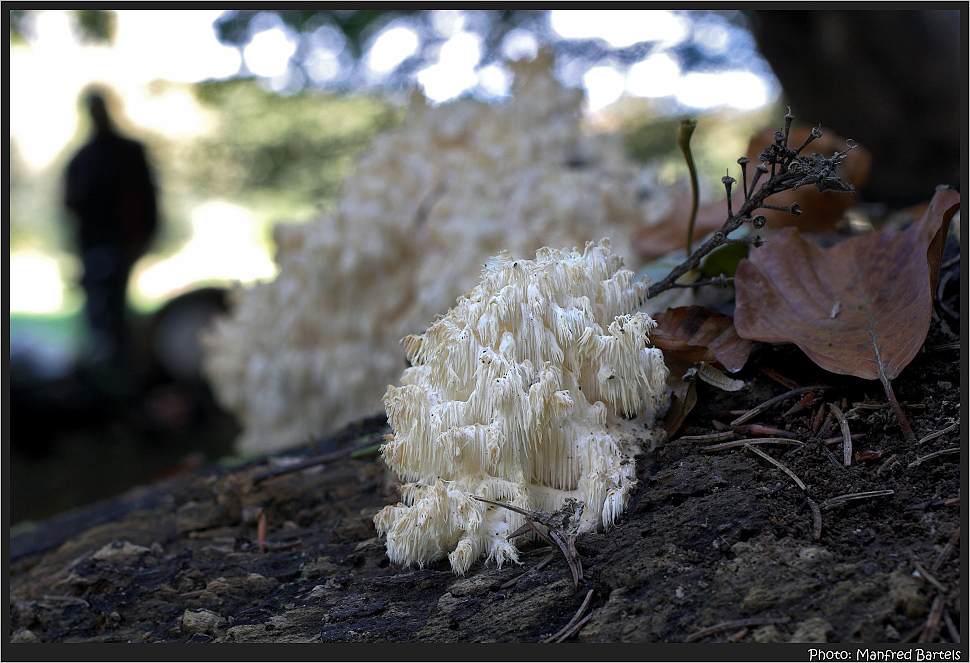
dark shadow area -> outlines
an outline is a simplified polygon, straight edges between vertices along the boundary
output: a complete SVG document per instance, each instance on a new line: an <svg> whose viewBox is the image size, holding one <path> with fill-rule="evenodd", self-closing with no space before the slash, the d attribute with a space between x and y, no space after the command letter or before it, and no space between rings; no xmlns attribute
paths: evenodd
<svg viewBox="0 0 970 663"><path fill-rule="evenodd" d="M12 353L10 364L10 480L9 484L10 523L42 519L69 509L104 499L138 485L149 484L230 454L238 428L234 419L218 407L199 371L201 356L198 334L217 312L225 310L225 291L208 287L176 297L151 316L132 317L129 380L122 386L110 366L80 363L63 375L47 375L36 358L26 351Z"/></svg>

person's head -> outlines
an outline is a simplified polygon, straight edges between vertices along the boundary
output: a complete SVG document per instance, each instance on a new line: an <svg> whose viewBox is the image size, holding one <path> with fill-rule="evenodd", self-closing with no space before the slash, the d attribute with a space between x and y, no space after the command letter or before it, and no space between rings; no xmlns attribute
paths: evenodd
<svg viewBox="0 0 970 663"><path fill-rule="evenodd" d="M89 112L93 122L97 130L103 130L111 127L111 121L104 95L100 92L95 91L88 94L86 101Z"/></svg>

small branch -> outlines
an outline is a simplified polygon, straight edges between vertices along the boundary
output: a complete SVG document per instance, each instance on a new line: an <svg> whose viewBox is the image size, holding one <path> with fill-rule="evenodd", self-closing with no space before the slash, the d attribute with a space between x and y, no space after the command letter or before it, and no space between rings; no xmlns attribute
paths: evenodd
<svg viewBox="0 0 970 663"><path fill-rule="evenodd" d="M560 642L571 635L573 631L573 627L578 627L574 630L578 630L580 619L587 608L595 590L590 589L583 602L571 620L557 633L543 640L542 643Z"/></svg>
<svg viewBox="0 0 970 663"><path fill-rule="evenodd" d="M923 643L931 643L936 639L945 608L946 603L943 595L938 593L934 600L922 632L919 638L918 642Z"/></svg>
<svg viewBox="0 0 970 663"><path fill-rule="evenodd" d="M891 382L885 373L878 351L878 347L876 347L876 355L879 366L879 377L890 403L896 414L904 433L904 438L910 442L915 442L915 435L894 393Z"/></svg>
<svg viewBox="0 0 970 663"><path fill-rule="evenodd" d="M349 457L357 457L378 450L381 444L375 445L375 439L382 439L384 434L380 433L369 437L367 441L359 445L340 450L319 455L294 464L262 471L253 475L252 480L254 484L286 474L296 472L337 460Z"/></svg>
<svg viewBox="0 0 970 663"><path fill-rule="evenodd" d="M700 280L692 283L675 283L670 286L672 288L691 288L710 285L715 285L725 287L734 282L734 277L726 277L723 275L719 275L719 276L704 280Z"/></svg>
<svg viewBox="0 0 970 663"><path fill-rule="evenodd" d="M779 437L791 439L798 439L799 435L793 432L775 427L758 424L740 424L742 425L732 426L731 430L738 434L747 435L762 436Z"/></svg>
<svg viewBox="0 0 970 663"><path fill-rule="evenodd" d="M793 473L789 468L766 453L748 443L744 445L746 449L750 450L770 462L783 471L804 491L807 489L805 485L798 476Z"/></svg>
<svg viewBox="0 0 970 663"><path fill-rule="evenodd" d="M934 452L919 458L915 461L909 464L907 467L911 469L918 466L924 462L933 458L948 454L957 453L961 451L960 447L955 447Z"/></svg>
<svg viewBox="0 0 970 663"><path fill-rule="evenodd" d="M693 642L722 631L732 630L745 627L779 624L785 624L791 620L787 617L781 618L758 618L733 620L720 623L713 626L704 628L689 635L684 641L686 643Z"/></svg>
<svg viewBox="0 0 970 663"><path fill-rule="evenodd" d="M882 472L887 470L899 462L897 454L893 454L877 469L876 475L879 476Z"/></svg>
<svg viewBox="0 0 970 663"><path fill-rule="evenodd" d="M813 392L809 392L783 414L782 417L788 417L809 407L819 398L820 394Z"/></svg>
<svg viewBox="0 0 970 663"><path fill-rule="evenodd" d="M711 453L728 449L750 445L767 444L784 444L798 446L802 446L801 442L783 438L751 438L736 440L714 445L703 447L701 451Z"/></svg>
<svg viewBox="0 0 970 663"><path fill-rule="evenodd" d="M841 495L824 501L821 505L822 510L827 510L841 506L851 501L891 495L894 494L894 490L890 489L880 490Z"/></svg>
<svg viewBox="0 0 970 663"><path fill-rule="evenodd" d="M712 441L726 440L737 435L734 431L729 430L727 431L723 431L701 435L689 436L682 436L675 439L678 441L705 442Z"/></svg>
<svg viewBox="0 0 970 663"><path fill-rule="evenodd" d="M691 183L692 203L685 244L687 256L691 254L692 239L699 202L699 193L697 172L690 148L690 140L697 124L696 120L684 119L681 124L678 139L678 143L687 163Z"/></svg>
<svg viewBox="0 0 970 663"><path fill-rule="evenodd" d="M834 403L830 403L829 408L833 415L838 421L840 426L843 442L843 464L847 467L851 464L852 456L852 439L850 430L846 418L838 406Z"/></svg>
<svg viewBox="0 0 970 663"><path fill-rule="evenodd" d="M822 516L821 511L817 503L810 497L806 496L807 501L812 512L813 518L813 529L812 536L813 540L817 541L821 538L822 524Z"/></svg>
<svg viewBox="0 0 970 663"><path fill-rule="evenodd" d="M783 401L793 396L797 396L812 391L821 391L829 388L828 386L817 386L802 387L796 388L770 399L750 410L745 414L730 422L729 426L736 426L746 422L753 418L762 412Z"/></svg>
<svg viewBox="0 0 970 663"><path fill-rule="evenodd" d="M692 252L693 219L696 214L697 198L695 193L692 215L687 234L687 259L675 268L664 278L648 287L642 303L671 288L682 275L697 267L703 257L729 241L729 235L747 221L757 228L764 227L765 217L754 213L759 209L777 207L766 205L765 200L771 195L813 183L820 192L827 190L848 192L853 190L852 185L842 182L835 171L837 165L844 159L846 152L837 152L828 159L816 154L800 156L801 150L822 133L815 128L803 145L794 151L787 146L791 123L788 115L784 130L775 133L775 142L761 153L750 185L745 191L745 199L737 213L733 213L729 196L727 218L720 229L712 235L697 249ZM679 143L691 169L693 164L688 145L690 135L695 125L694 121L685 121L681 127ZM794 204L783 208L796 216L801 211ZM739 160L742 170L742 182L747 180L746 163ZM769 180L756 189L763 176L770 173ZM728 179L733 183L733 178L727 177L722 180L729 191Z"/></svg>
<svg viewBox="0 0 970 663"><path fill-rule="evenodd" d="M960 643L960 636L959 632L951 618L949 612L945 611L943 616L950 636L954 643Z"/></svg>
<svg viewBox="0 0 970 663"><path fill-rule="evenodd" d="M940 592L944 595L948 593L948 589L916 560L914 558L913 562L915 569L922 578L932 585Z"/></svg>
<svg viewBox="0 0 970 663"><path fill-rule="evenodd" d="M762 374L780 384L789 390L798 388L799 384L792 380L767 367L759 367L759 370Z"/></svg>
<svg viewBox="0 0 970 663"><path fill-rule="evenodd" d="M918 441L917 444L920 445L937 438L957 428L960 424L959 420L951 425L941 430L926 436Z"/></svg>
<svg viewBox="0 0 970 663"><path fill-rule="evenodd" d="M943 548L937 558L934 562L931 568L933 572L937 572L949 556L960 537L960 528L958 527Z"/></svg>
<svg viewBox="0 0 970 663"><path fill-rule="evenodd" d="M560 549L565 557L573 577L574 583L577 587L583 579L582 564L575 546L575 532L578 527L578 519L584 507L583 503L568 497L564 504L559 510L554 512L534 511L524 509L506 502L497 501L473 495L477 500L522 514L526 517L528 526L532 527L537 535L552 546ZM536 527L534 521L546 526L548 532L544 533ZM513 538L524 528L521 528L509 538Z"/></svg>

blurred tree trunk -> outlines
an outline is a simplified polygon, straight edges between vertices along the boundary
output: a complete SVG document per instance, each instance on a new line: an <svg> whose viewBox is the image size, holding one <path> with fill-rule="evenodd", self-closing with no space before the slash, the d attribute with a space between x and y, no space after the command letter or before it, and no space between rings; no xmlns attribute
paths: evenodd
<svg viewBox="0 0 970 663"><path fill-rule="evenodd" d="M797 121L821 125L865 145L873 154L873 171L862 198L902 206L930 199L937 184L960 185L961 132L966 120L963 90L967 72L960 70L965 55L961 49L961 12L957 10L865 10L847 11L756 10L749 13L751 28L760 50L774 70Z"/></svg>

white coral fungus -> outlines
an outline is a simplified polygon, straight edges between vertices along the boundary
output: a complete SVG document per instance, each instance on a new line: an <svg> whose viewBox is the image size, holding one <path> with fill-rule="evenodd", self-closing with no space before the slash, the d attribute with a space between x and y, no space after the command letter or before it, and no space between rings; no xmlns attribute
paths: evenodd
<svg viewBox="0 0 970 663"><path fill-rule="evenodd" d="M607 235L614 239L613 251L630 261L635 255L630 235L643 224L661 194L648 172L628 160L618 135L592 134L582 129L582 91L562 87L551 75L551 59L543 54L534 61L514 63L515 79L511 101L497 105L466 99L431 107L416 93L402 126L380 136L342 185L335 207L313 223L275 227L279 273L275 280L238 293L232 313L209 336L206 370L220 403L237 416L245 428L237 446L240 451L270 451L290 446L378 411L385 386L397 379L404 366L398 343L402 337L419 332L477 282L481 264L503 248L527 257L544 245L574 247Z"/></svg>
<svg viewBox="0 0 970 663"><path fill-rule="evenodd" d="M520 514L476 500L473 496L506 501L527 510L557 510L569 496L585 503L579 532L610 526L625 507L630 490L636 483L633 457L642 439L652 439L651 423L664 395L667 370L659 350L648 347L648 333L656 324L643 312L632 313L645 289L603 240L580 251L541 248L534 260L514 260L507 251L485 264L481 282L423 334L403 339L412 367L405 369L400 387L389 386L383 401L394 433L382 449L386 463L406 482L402 489L403 503L383 509L374 519L379 532L387 535L387 555L396 563L421 565L447 554L453 570L461 575L485 552L499 565L519 555L507 537L525 522ZM633 426L622 420L637 415Z"/></svg>

